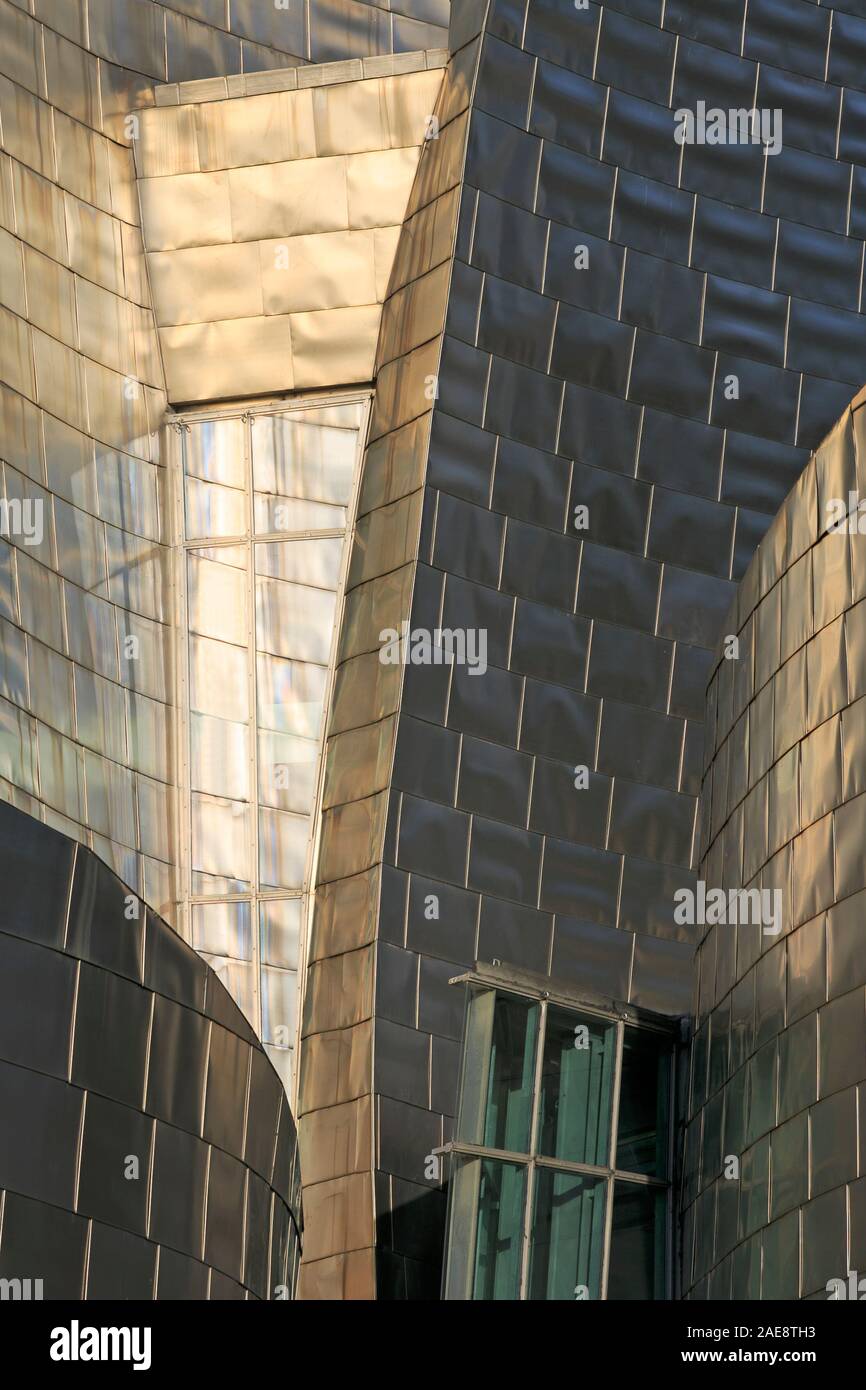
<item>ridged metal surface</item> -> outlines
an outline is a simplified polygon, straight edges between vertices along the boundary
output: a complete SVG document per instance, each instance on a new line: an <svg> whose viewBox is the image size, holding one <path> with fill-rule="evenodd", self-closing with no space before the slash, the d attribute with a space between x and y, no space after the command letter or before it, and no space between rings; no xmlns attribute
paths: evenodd
<svg viewBox="0 0 866 1390"><path fill-rule="evenodd" d="M0 1270L5 1298L86 1299L285 1299L293 1296L300 1245L300 1178L294 1125L278 1075L213 971L89 851L10 806L0 804L0 859L6 884L0 916Z"/></svg>
<svg viewBox="0 0 866 1390"><path fill-rule="evenodd" d="M536 969L669 1014L689 1013L696 930L674 921L675 891L695 884L705 682L721 624L760 536L814 449L866 374L866 333L860 313L865 208L856 132L863 72L854 60L864 21L805 4L668 2L648 2L577 9L543 0L453 7L450 66L438 107L441 131L422 156L380 335L378 380L337 678L329 762L333 777L351 747L338 798L323 815L319 913L308 976L299 1110L309 1204L345 1213L309 1251L301 1287L343 1296L436 1296L442 1198L424 1160L452 1131L461 1005L446 981L476 957ZM485 628L491 669L477 678L458 667L381 665L379 633L411 616L413 627ZM784 110L784 150L773 157L750 145L677 146L674 109L749 104L757 104ZM590 510L582 535L571 524L578 504ZM575 789L575 766L588 767L589 787ZM429 895L439 898L439 921L426 914Z"/></svg>
<svg viewBox="0 0 866 1390"><path fill-rule="evenodd" d="M694 1298L826 1299L830 1280L846 1280L866 1263L866 1178L863 1166L863 1110L866 1093L866 958L863 936L866 757L866 533L859 532L856 502L866 487L866 412L855 400L809 463L759 546L723 630L740 643L719 652L707 694L708 757L702 792L704 850L700 873L708 888L778 890L778 931L746 921L710 926L698 952L698 986L683 1190L683 1286ZM845 507L841 531L829 529L840 514L829 506L835 498Z"/></svg>

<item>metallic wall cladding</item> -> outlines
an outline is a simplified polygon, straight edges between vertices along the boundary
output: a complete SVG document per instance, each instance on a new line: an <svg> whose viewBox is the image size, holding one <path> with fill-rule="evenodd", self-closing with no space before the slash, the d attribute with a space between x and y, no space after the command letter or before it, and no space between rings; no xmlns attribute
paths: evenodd
<svg viewBox="0 0 866 1390"><path fill-rule="evenodd" d="M436 1297L442 1216L434 1150L451 1135L462 1002L446 982L477 958L538 970L671 1015L689 1012L696 930L674 921L675 891L695 884L705 688L713 649L740 579L771 518L866 371L861 300L864 218L861 170L849 132L862 78L851 58L863 21L803 4L708 7L696 1L576 7L547 0L500 0L452 7L449 69L438 104L439 134L422 152L379 338L377 383L336 681L328 764L334 795L323 816L319 898L308 973L299 1109L309 1215L328 1213L301 1272L305 1296ZM764 103L783 111L783 148L675 143L675 109L750 104L756 81ZM489 668L381 663L381 633L411 617L412 627L484 630Z"/></svg>
<svg viewBox="0 0 866 1390"><path fill-rule="evenodd" d="M0 221L2 474L0 544L0 795L91 848L156 909L170 915L175 895L173 846L170 625L164 476L157 434L167 403L142 251L134 169L123 118L151 81L140 76L151 68L164 77L149 35L164 41L166 12L155 5L90 3L88 31L84 5L73 0L39 0L29 8L0 0Z"/></svg>
<svg viewBox="0 0 866 1390"><path fill-rule="evenodd" d="M0 806L0 857L5 885L0 926L0 1278L30 1284L23 1296L50 1299L284 1299L293 1297L300 1245L300 1184L295 1129L279 1077L213 971L90 851L5 803Z"/></svg>
<svg viewBox="0 0 866 1390"><path fill-rule="evenodd" d="M707 696L707 758L702 790L703 846L700 875L708 888L769 890L760 924L740 910L707 929L697 957L694 1037L683 1178L683 1289L695 1298L826 1299L833 1279L845 1280L866 1261L862 1110L866 1096L866 961L863 949L864 858L866 657L866 528L858 500L866 487L866 421L861 394L818 448L766 534L741 583L714 665Z"/></svg>
<svg viewBox="0 0 866 1390"><path fill-rule="evenodd" d="M152 108L142 113L136 155L148 262L170 401L185 403L370 381L382 309L420 149L442 78L441 67L334 83L335 72L316 68L320 83L303 88Z"/></svg>

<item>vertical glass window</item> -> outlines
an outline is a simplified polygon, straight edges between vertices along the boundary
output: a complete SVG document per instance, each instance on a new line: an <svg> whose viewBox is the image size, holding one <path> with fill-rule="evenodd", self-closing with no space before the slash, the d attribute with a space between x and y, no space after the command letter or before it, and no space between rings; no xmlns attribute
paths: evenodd
<svg viewBox="0 0 866 1390"><path fill-rule="evenodd" d="M183 558L181 584L186 629L178 663L182 682L180 728L185 766L184 842L186 846L185 915L188 935L214 966L262 1039L282 1076L288 1078L298 1010L297 997L319 790L324 723L368 400L355 398L277 408L267 405L206 418L194 413L180 423L178 493Z"/></svg>
<svg viewBox="0 0 866 1390"><path fill-rule="evenodd" d="M548 1007L542 1074L539 1149L544 1155L592 1165L603 1165L607 1160L613 1078L615 1069L616 1025L559 1008Z"/></svg>
<svg viewBox="0 0 866 1390"><path fill-rule="evenodd" d="M445 1293L447 1299L583 1300L605 1298L664 1299L668 1288L669 1162L673 1040L670 1033L598 1011L574 1007L472 981L468 1010L457 1127L453 1151Z"/></svg>

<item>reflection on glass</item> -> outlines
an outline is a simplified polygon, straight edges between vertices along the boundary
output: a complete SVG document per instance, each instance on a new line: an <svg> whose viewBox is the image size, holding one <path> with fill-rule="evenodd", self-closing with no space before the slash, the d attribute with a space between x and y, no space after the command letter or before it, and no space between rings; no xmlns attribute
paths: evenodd
<svg viewBox="0 0 866 1390"><path fill-rule="evenodd" d="M670 1091L671 1051L669 1041L661 1036L627 1027L624 1032L616 1165L618 1169L664 1178L667 1171Z"/></svg>
<svg viewBox="0 0 866 1390"><path fill-rule="evenodd" d="M532 1230L529 1298L536 1300L569 1300L598 1298L600 1291L605 1213L605 1183L603 1179L538 1167L536 1171Z"/></svg>
<svg viewBox="0 0 866 1390"><path fill-rule="evenodd" d="M218 965L222 978L277 1058L294 1044L299 953L324 727L324 712L361 434L368 404L366 400L209 420L190 419L183 435L186 569L188 707L185 712L189 774L188 820L191 856L187 882L193 896L212 900L189 905L194 944ZM147 723L147 708L129 715L130 736L141 751L140 772L150 772L147 756L164 734ZM118 559L140 584L141 556L125 552ZM118 641L112 628L104 645L114 655ZM222 897L247 894L243 902L219 902ZM291 897L260 899L258 895L282 892ZM289 1060L278 1069L289 1078Z"/></svg>
<svg viewBox="0 0 866 1390"><path fill-rule="evenodd" d="M602 1019L580 1015L568 1010L552 1007L548 1010L542 1074L538 1149L542 1155L601 1166L607 1162L613 1080L615 1064L616 1026Z"/></svg>
<svg viewBox="0 0 866 1390"><path fill-rule="evenodd" d="M607 1295L609 1299L638 1300L659 1300L665 1298L666 1194L664 1190L617 1181L615 1185Z"/></svg>
<svg viewBox="0 0 866 1390"><path fill-rule="evenodd" d="M483 990L471 998L458 1131L460 1138L492 1148L516 1152L528 1152L529 1146L536 1035L538 1022L538 1006L515 996Z"/></svg>
<svg viewBox="0 0 866 1390"><path fill-rule="evenodd" d="M512 1300L519 1297L523 1216L525 1197L526 1170L523 1166L484 1159L480 1163L474 1278L472 1298L484 1300Z"/></svg>

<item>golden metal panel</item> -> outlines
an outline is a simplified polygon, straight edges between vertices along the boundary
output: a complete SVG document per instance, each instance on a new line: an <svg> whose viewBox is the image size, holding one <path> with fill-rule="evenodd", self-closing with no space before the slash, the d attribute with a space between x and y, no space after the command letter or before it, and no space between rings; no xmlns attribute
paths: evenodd
<svg viewBox="0 0 866 1390"><path fill-rule="evenodd" d="M90 47L95 53L123 66L145 73L162 81L166 80L164 32L162 7L143 0L124 0L120 7L112 0L88 0Z"/></svg>
<svg viewBox="0 0 866 1390"><path fill-rule="evenodd" d="M387 138L382 144L390 144L392 148L420 145L425 139L429 118L434 111L436 100L443 81L443 69L395 76L382 81L382 92Z"/></svg>
<svg viewBox="0 0 866 1390"><path fill-rule="evenodd" d="M288 316L266 316L258 318L221 321L217 323L172 327L162 330L162 340L169 400L175 402L231 397L293 389L292 350Z"/></svg>
<svg viewBox="0 0 866 1390"><path fill-rule="evenodd" d="M201 104L185 108L195 115L198 156L202 170L224 169L311 158L316 154L312 97L309 92L279 92Z"/></svg>
<svg viewBox="0 0 866 1390"><path fill-rule="evenodd" d="M375 1241L371 1172L367 1171L304 1188L305 1243L304 1262L320 1260L325 1257L374 1245ZM301 1130L301 1167L303 1172L312 1158L305 1153L303 1145L304 1126ZM369 1296L374 1296L374 1285Z"/></svg>
<svg viewBox="0 0 866 1390"><path fill-rule="evenodd" d="M152 253L148 260L152 288L162 325L175 325L235 318L248 318L263 314L262 290L257 246L251 242L231 245L200 247L177 251Z"/></svg>
<svg viewBox="0 0 866 1390"><path fill-rule="evenodd" d="M59 111L55 112L55 130L57 149L58 180L66 189L110 214L112 210L112 201L108 150L109 142Z"/></svg>
<svg viewBox="0 0 866 1390"><path fill-rule="evenodd" d="M241 71L241 43L239 39L224 31L225 19L221 19L219 28L199 23L185 15L176 14L171 8L165 9L167 64L168 79L173 82L202 77L209 73L221 74Z"/></svg>
<svg viewBox="0 0 866 1390"><path fill-rule="evenodd" d="M349 215L349 226L353 228L396 226L402 225L412 183L418 163L419 149L415 147L382 150L350 155L348 159L347 176Z"/></svg>
<svg viewBox="0 0 866 1390"><path fill-rule="evenodd" d="M54 259L63 262L67 261L67 236L64 209L64 195L60 189L16 161L12 161L12 172L16 223L19 236Z"/></svg>
<svg viewBox="0 0 866 1390"><path fill-rule="evenodd" d="M349 83L336 87L311 88L317 156L321 157L344 153L382 149L390 144L383 101L382 84L389 79L375 79ZM399 144L409 144L408 139Z"/></svg>
<svg viewBox="0 0 866 1390"><path fill-rule="evenodd" d="M376 1250L371 1246L319 1260L313 1263L301 1263L296 1295L298 1301L373 1301L376 1297Z"/></svg>
<svg viewBox="0 0 866 1390"><path fill-rule="evenodd" d="M85 384L83 359L74 351L34 328L33 333L33 344L38 402L48 410L73 424L76 428L87 431Z"/></svg>
<svg viewBox="0 0 866 1390"><path fill-rule="evenodd" d="M71 268L117 293L123 293L122 243L120 225L117 220L67 193L65 200L67 234L69 247L68 260Z"/></svg>
<svg viewBox="0 0 866 1390"><path fill-rule="evenodd" d="M148 418L143 387L97 363L83 358L87 390L87 400L90 431L100 440L117 448L146 457L150 446Z"/></svg>
<svg viewBox="0 0 866 1390"><path fill-rule="evenodd" d="M291 315L291 329L296 390L320 385L370 381L372 377L381 310L377 303L353 308L341 308Z"/></svg>
<svg viewBox="0 0 866 1390"><path fill-rule="evenodd" d="M298 1115L325 1106L340 1103L368 1092L371 1086L372 1058L372 1023L368 1018L350 1029L317 1033L305 1039L301 1051Z"/></svg>
<svg viewBox="0 0 866 1390"><path fill-rule="evenodd" d="M40 425L43 417L39 409L24 397L0 382L0 434L3 440L3 451L7 460L20 471L39 481L44 481L43 456Z"/></svg>
<svg viewBox="0 0 866 1390"><path fill-rule="evenodd" d="M268 4L263 4L258 0L231 0L232 30L245 38L250 39L287 53L305 55L304 9L302 5L294 4L289 8Z"/></svg>
<svg viewBox="0 0 866 1390"><path fill-rule="evenodd" d="M374 230L374 247L376 290L376 298L378 302L383 303L388 290L401 233L401 227L378 228Z"/></svg>
<svg viewBox="0 0 866 1390"><path fill-rule="evenodd" d="M111 210L115 216L137 226L139 221L139 213L134 164L131 153L127 148L118 146L115 142L102 137L108 158L111 199Z"/></svg>
<svg viewBox="0 0 866 1390"><path fill-rule="evenodd" d="M94 55L47 28L43 30L48 98L54 106L94 129L101 129L99 93L99 65Z"/></svg>
<svg viewBox="0 0 866 1390"><path fill-rule="evenodd" d="M49 28L58 32L75 43L84 46L86 41L85 8L86 0L34 0L34 10L36 18L44 22Z"/></svg>
<svg viewBox="0 0 866 1390"><path fill-rule="evenodd" d="M372 1129L371 1096L366 1095L347 1103L317 1110L305 1118L305 1149L307 1162L304 1168L304 1184L315 1184L345 1175L362 1172L369 1168L370 1152L370 1136Z"/></svg>
<svg viewBox="0 0 866 1390"><path fill-rule="evenodd" d="M338 157L312 161L296 161L254 168L236 169L224 175L202 175L198 177L227 179L230 192L231 222L235 240L259 240L346 229L348 225L348 212L345 157ZM229 232L219 240L232 240ZM146 215L145 224L149 238L149 222Z"/></svg>
<svg viewBox="0 0 866 1390"><path fill-rule="evenodd" d="M32 398L35 396L34 379L30 345L30 329L26 322L5 308L0 307L0 369L4 381L17 390Z"/></svg>
<svg viewBox="0 0 866 1390"><path fill-rule="evenodd" d="M375 304L377 300L373 233L343 231L291 238L287 241L268 241L259 243L261 282L265 313L283 313Z"/></svg>
<svg viewBox="0 0 866 1390"><path fill-rule="evenodd" d="M0 116L3 146L11 156L20 160L48 178L54 178L55 169L50 107L24 88L0 74Z"/></svg>
<svg viewBox="0 0 866 1390"><path fill-rule="evenodd" d="M137 170L141 178L199 172L199 165L196 138L196 108L188 106L154 108L139 114L139 136L135 144L135 155Z"/></svg>
<svg viewBox="0 0 866 1390"><path fill-rule="evenodd" d="M224 172L181 175L169 179L142 179L139 184L146 245L148 250L172 250L204 245L224 244L232 241L232 212L229 199L229 176Z"/></svg>
<svg viewBox="0 0 866 1390"><path fill-rule="evenodd" d="M74 286L74 276L62 265L28 246L24 252L29 314L30 320L50 335L73 347L77 345Z"/></svg>
<svg viewBox="0 0 866 1390"><path fill-rule="evenodd" d="M25 294L23 248L22 243L10 233L0 229L0 296L4 305L22 318L27 317Z"/></svg>
<svg viewBox="0 0 866 1390"><path fill-rule="evenodd" d="M89 357L125 375L134 376L136 369L131 305L125 300L80 277L76 277L75 286L78 320L80 350Z"/></svg>
<svg viewBox="0 0 866 1390"><path fill-rule="evenodd" d="M132 110L140 114L142 109L151 107L154 103L154 85L151 79L106 61L99 61L100 99L102 113L102 128L105 134L127 145L130 138L127 126L127 116Z"/></svg>
<svg viewBox="0 0 866 1390"><path fill-rule="evenodd" d="M141 233L138 227L131 226L124 222L121 226L122 254L125 291L128 298L140 305L150 305L150 295L145 272L145 259Z"/></svg>
<svg viewBox="0 0 866 1390"><path fill-rule="evenodd" d="M3 55L3 69L10 78L37 94L44 94L41 67L41 29L31 18L7 3L0 6L0 49Z"/></svg>
<svg viewBox="0 0 866 1390"><path fill-rule="evenodd" d="M9 156L4 153L0 152L0 224L11 231L15 231L15 216L12 189L12 168L13 162Z"/></svg>

